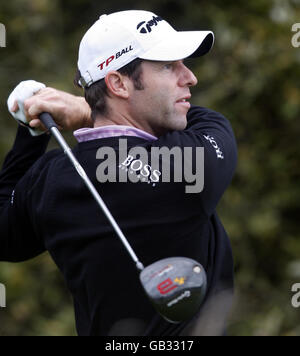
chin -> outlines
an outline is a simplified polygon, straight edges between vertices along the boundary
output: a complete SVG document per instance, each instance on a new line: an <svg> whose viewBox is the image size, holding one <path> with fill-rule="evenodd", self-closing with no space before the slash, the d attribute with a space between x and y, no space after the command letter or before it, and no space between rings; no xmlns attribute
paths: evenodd
<svg viewBox="0 0 300 356"><path fill-rule="evenodd" d="M177 121L174 126L173 130L180 131L181 131L185 129L187 125L187 119L186 117L187 116L183 117L178 120Z"/></svg>

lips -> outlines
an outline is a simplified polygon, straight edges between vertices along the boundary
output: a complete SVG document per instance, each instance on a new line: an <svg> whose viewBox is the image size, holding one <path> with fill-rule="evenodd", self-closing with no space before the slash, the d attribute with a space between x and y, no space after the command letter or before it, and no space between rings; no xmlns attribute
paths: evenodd
<svg viewBox="0 0 300 356"><path fill-rule="evenodd" d="M176 103L184 103L188 102L189 99L190 101L191 95L187 95L187 96L181 98L176 101Z"/></svg>
<svg viewBox="0 0 300 356"><path fill-rule="evenodd" d="M181 105L179 106L183 107L188 110L190 109L191 105L188 100L191 98L191 95L187 95L187 96L181 98L176 101L176 105Z"/></svg>

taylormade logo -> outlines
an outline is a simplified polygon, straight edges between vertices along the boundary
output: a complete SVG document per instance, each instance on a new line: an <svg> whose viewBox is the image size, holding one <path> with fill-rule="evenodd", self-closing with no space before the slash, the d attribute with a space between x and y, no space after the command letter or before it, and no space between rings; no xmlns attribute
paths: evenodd
<svg viewBox="0 0 300 356"><path fill-rule="evenodd" d="M6 289L4 285L0 283L0 308L5 308L6 306Z"/></svg>
<svg viewBox="0 0 300 356"><path fill-rule="evenodd" d="M102 161L97 168L96 175L97 179L100 183L111 182L120 182L145 183L154 188L161 182L166 183L172 182L177 183L183 182L187 183L185 190L186 193L200 193L204 187L204 147L199 147L195 148L189 147L172 147L171 149L167 147L151 147L150 151L143 147L137 147L131 148L128 153L127 139L119 139L119 159L117 163L116 150L111 147L102 147L97 151L96 158Z"/></svg>
<svg viewBox="0 0 300 356"><path fill-rule="evenodd" d="M147 21L142 21L142 22L138 24L137 29L140 33L144 34L151 33L152 31L152 27L158 25L158 21L159 22L164 20L160 17L158 16L153 16L153 17L150 21L146 22Z"/></svg>
<svg viewBox="0 0 300 356"><path fill-rule="evenodd" d="M0 47L6 47L6 30L5 26L1 23L0 24Z"/></svg>

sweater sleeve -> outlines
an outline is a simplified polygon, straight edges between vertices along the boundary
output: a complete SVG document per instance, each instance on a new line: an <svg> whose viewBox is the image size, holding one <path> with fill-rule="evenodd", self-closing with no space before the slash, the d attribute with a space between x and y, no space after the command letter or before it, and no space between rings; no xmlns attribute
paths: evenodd
<svg viewBox="0 0 300 356"><path fill-rule="evenodd" d="M34 257L41 253L45 250L42 240L35 233L29 217L30 213L30 208L27 199L27 195L32 183L32 172L31 168L38 159L45 153L50 138L49 134L36 137L32 137L26 128L19 126L16 138L13 147L6 157L0 174L0 260L14 262L23 261Z"/></svg>
<svg viewBox="0 0 300 356"><path fill-rule="evenodd" d="M200 146L204 147L204 188L201 194L202 204L208 216L214 212L219 201L232 180L237 164L237 146L235 137L229 121L222 115L212 110L196 107L192 107L188 115L188 125L187 132L192 132L198 140Z"/></svg>
<svg viewBox="0 0 300 356"><path fill-rule="evenodd" d="M202 107L192 106L187 115L187 126L185 130L181 131L174 131L167 134L155 142L155 145L171 147L181 147L182 149L191 148L193 154L189 156L191 162L184 162L189 164L194 172L196 171L196 176L202 175L204 183L201 190L195 190L195 194L190 193L200 201L204 212L208 217L213 214L219 201L230 183L233 177L237 162L237 147L235 137L229 121L225 117L219 113ZM199 163L200 157L197 153L197 148L203 148L204 163L201 159L201 165ZM203 169L199 169L200 165Z"/></svg>

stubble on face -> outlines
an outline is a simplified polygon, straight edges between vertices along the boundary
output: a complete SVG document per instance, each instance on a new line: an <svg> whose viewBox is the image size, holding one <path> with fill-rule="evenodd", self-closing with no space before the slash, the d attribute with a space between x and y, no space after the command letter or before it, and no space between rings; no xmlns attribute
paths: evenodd
<svg viewBox="0 0 300 356"><path fill-rule="evenodd" d="M188 110L184 107L176 102L178 96L182 95L183 90L178 87L177 81L175 75L164 70L163 69L164 62L158 62L146 61L142 63L142 71L140 81L142 85L142 89L136 90L131 100L132 107L139 120L143 120L157 137L169 131L178 130L185 130L187 123L187 118L186 118Z"/></svg>

